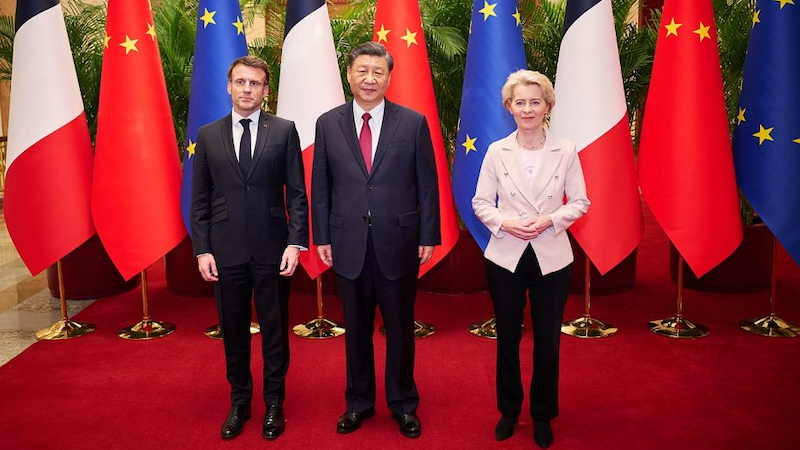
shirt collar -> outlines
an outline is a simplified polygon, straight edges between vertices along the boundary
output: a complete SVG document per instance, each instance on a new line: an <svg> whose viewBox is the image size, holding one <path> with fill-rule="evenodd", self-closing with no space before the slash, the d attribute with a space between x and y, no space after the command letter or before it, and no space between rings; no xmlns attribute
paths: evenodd
<svg viewBox="0 0 800 450"><path fill-rule="evenodd" d="M384 97L381 102L369 111L371 118L377 121L382 121L385 109L386 101ZM354 100L353 103L354 115L356 119L361 119L363 115L366 111Z"/></svg>
<svg viewBox="0 0 800 450"><path fill-rule="evenodd" d="M232 120L234 124L239 123L243 119L251 119L251 125L258 122L261 110L257 110L250 115L246 117L239 115L236 111L232 109Z"/></svg>

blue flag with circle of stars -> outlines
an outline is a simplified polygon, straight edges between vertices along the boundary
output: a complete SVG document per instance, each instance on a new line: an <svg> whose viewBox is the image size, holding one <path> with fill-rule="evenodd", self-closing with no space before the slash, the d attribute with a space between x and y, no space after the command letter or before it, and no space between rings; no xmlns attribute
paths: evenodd
<svg viewBox="0 0 800 450"><path fill-rule="evenodd" d="M454 199L463 221L483 251L487 245L491 233L474 214L471 204L482 162L489 144L510 134L515 128L513 117L502 104L501 89L510 73L527 67L517 0L474 0L460 112L459 127L452 170L452 183Z"/></svg>
<svg viewBox="0 0 800 450"><path fill-rule="evenodd" d="M758 0L745 61L744 74L736 128L734 133L733 148L737 181L744 195L777 239L788 251L796 263L800 264L800 82L800 4L779 0Z"/></svg>
<svg viewBox="0 0 800 450"><path fill-rule="evenodd" d="M227 73L230 63L237 58L248 54L239 0L199 0L190 98L188 114L181 194L181 211L189 236L192 237L190 221L191 189L193 172L194 145L199 127L216 120L231 112L232 106L231 97L227 90Z"/></svg>

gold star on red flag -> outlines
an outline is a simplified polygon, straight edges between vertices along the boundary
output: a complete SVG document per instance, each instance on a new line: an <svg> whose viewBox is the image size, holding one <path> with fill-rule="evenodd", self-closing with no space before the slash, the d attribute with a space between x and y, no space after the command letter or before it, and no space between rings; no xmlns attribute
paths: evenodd
<svg viewBox="0 0 800 450"><path fill-rule="evenodd" d="M417 32L413 32L413 34L407 27L406 30L406 34L399 39L406 40L407 44L407 48L408 48L413 44L418 45L416 38Z"/></svg>
<svg viewBox="0 0 800 450"><path fill-rule="evenodd" d="M704 26L702 20L699 24L699 28L697 29L692 32L699 35L700 43L701 41L702 43L703 39L710 39L710 35L709 32L710 26Z"/></svg>
<svg viewBox="0 0 800 450"><path fill-rule="evenodd" d="M667 33L666 35L667 37L671 35L678 36L677 29L683 25L682 23L676 23L674 17L671 20L670 24L665 25L666 30L667 28Z"/></svg>
<svg viewBox="0 0 800 450"><path fill-rule="evenodd" d="M381 24L381 29L377 31L376 32L378 36L378 42L388 42L387 37L387 36L391 31L392 30L387 30L383 24Z"/></svg>
<svg viewBox="0 0 800 450"><path fill-rule="evenodd" d="M125 42L120 43L119 45L125 48L125 50L126 56L130 51L134 51L138 52L139 51L136 45L138 41L138 39L131 39L127 34L125 37Z"/></svg>
<svg viewBox="0 0 800 450"><path fill-rule="evenodd" d="M148 29L146 33L146 34L151 36L152 40L155 41L156 37L156 33L154 24L152 24L148 23L147 25Z"/></svg>
<svg viewBox="0 0 800 450"><path fill-rule="evenodd" d="M104 48L109 48L109 43L111 39L111 37L107 35L105 35L104 38Z"/></svg>

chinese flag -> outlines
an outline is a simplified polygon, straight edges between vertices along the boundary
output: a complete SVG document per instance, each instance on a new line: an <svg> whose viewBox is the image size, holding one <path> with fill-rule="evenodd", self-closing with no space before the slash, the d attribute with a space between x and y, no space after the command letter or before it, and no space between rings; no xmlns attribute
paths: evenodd
<svg viewBox="0 0 800 450"><path fill-rule="evenodd" d="M420 277L446 256L456 243L459 233L451 187L447 157L444 147L436 100L434 94L432 79L418 2L407 0L378 0L375 15L375 33L372 40L384 44L394 60L391 82L386 96L393 101L424 114L429 125L434 148L438 177L440 204L442 245L436 247L430 261L420 267Z"/></svg>
<svg viewBox="0 0 800 450"><path fill-rule="evenodd" d="M177 145L152 15L147 1L109 0L100 92L92 200L92 211L98 234L114 264L125 279L129 279L149 266L178 244L186 232L180 213L180 198L181 176Z"/></svg>
<svg viewBox="0 0 800 450"><path fill-rule="evenodd" d="M660 26L650 86L645 109L638 161L639 179L643 197L669 238L697 276L701 276L720 263L736 249L742 238L742 230L727 116L725 106L714 16L711 0L666 0Z"/></svg>

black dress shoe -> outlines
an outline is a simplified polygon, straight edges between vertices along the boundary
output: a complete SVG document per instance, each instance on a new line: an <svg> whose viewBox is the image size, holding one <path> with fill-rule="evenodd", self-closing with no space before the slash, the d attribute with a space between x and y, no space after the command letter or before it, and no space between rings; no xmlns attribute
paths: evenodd
<svg viewBox="0 0 800 450"><path fill-rule="evenodd" d="M509 438L513 435L515 425L517 421L517 418L502 416L498 422L495 429L495 436L497 441L502 441Z"/></svg>
<svg viewBox="0 0 800 450"><path fill-rule="evenodd" d="M360 414L349 411L340 416L337 422L337 433L346 434L355 431L360 427L363 420L374 416L375 412L374 408L370 408L370 409Z"/></svg>
<svg viewBox="0 0 800 450"><path fill-rule="evenodd" d="M416 438L420 436L421 432L421 426L420 419L414 414L407 414L399 415L392 413L392 418L397 421L398 420L400 433L409 438Z"/></svg>
<svg viewBox="0 0 800 450"><path fill-rule="evenodd" d="M280 406L273 405L269 407L263 423L262 432L263 437L270 440L278 438L282 434L285 429L285 420L283 411Z"/></svg>
<svg viewBox="0 0 800 450"><path fill-rule="evenodd" d="M222 426L221 433L221 437L224 439L230 439L235 437L241 433L245 422L251 417L251 408L249 404L245 405L232 405L226 418Z"/></svg>
<svg viewBox="0 0 800 450"><path fill-rule="evenodd" d="M534 432L533 437L534 441L539 447L543 449L547 449L552 444L554 440L554 436L549 422L544 422L534 421Z"/></svg>

